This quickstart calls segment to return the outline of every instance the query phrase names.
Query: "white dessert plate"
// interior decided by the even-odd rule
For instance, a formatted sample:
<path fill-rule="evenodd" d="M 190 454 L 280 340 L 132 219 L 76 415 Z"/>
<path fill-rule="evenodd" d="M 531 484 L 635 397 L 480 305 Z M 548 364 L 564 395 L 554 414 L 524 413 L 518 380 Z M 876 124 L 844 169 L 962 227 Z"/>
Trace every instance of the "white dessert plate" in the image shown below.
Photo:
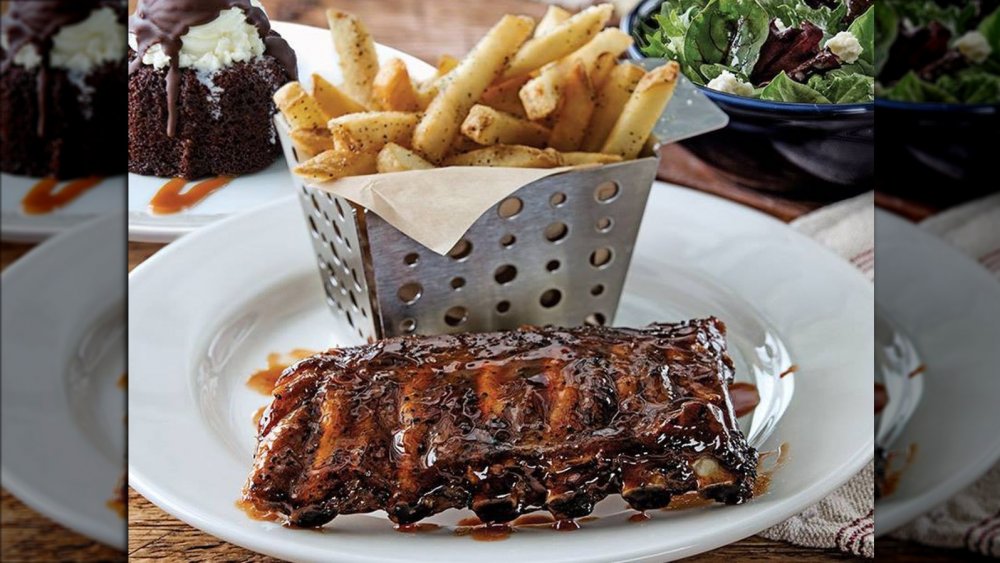
<path fill-rule="evenodd" d="M 125 368 L 124 212 L 117 216 L 95 219 L 47 241 L 7 268 L 2 275 L 2 415 L 2 486 L 31 508 L 78 533 L 124 551 L 126 542 L 126 520 L 108 502 L 119 496 L 125 466 L 126 391 L 120 384 Z"/>
<path fill-rule="evenodd" d="M 879 501 L 875 514 L 876 535 L 886 534 L 938 505 L 975 481 L 1000 459 L 1000 409 L 996 408 L 1000 390 L 997 368 L 1000 363 L 1000 324 L 1000 284 L 986 269 L 954 247 L 922 229 L 888 212 L 880 211 L 876 214 L 877 270 L 876 298 L 879 306 L 910 336 L 924 364 L 923 389 L 919 404 L 902 432 L 889 447 L 899 453 L 890 471 L 899 471 L 898 484 L 893 492 Z M 904 461 L 912 445 L 911 463 Z M 894 400 L 890 390 L 889 405 Z"/>
<path fill-rule="evenodd" d="M 124 209 L 124 193 L 126 189 L 126 175 L 121 175 L 107 178 L 69 203 L 65 206 L 45 214 L 28 214 L 24 212 L 22 203 L 26 195 L 43 179 L 2 173 L 0 179 L 0 240 L 12 242 L 38 242 L 99 216 Z M 70 183 L 66 181 L 62 185 Z"/>
<path fill-rule="evenodd" d="M 652 191 L 615 324 L 635 326 L 714 314 L 725 320 L 739 379 L 756 382 L 763 402 L 745 426 L 762 452 L 786 445 L 787 459 L 771 472 L 770 489 L 747 505 L 652 512 L 652 520 L 635 524 L 617 495 L 597 505 L 596 518 L 569 535 L 546 529 L 519 529 L 506 540 L 486 543 L 455 535 L 453 527 L 467 512 L 450 510 L 427 521 L 443 526 L 431 533 L 396 533 L 384 513 L 338 517 L 320 532 L 290 529 L 249 518 L 236 504 L 251 463 L 255 439 L 252 413 L 268 400 L 245 386 L 249 374 L 263 367 L 268 353 L 353 343 L 349 327 L 328 311 L 300 205 L 293 196 L 226 220 L 178 241 L 137 268 L 130 277 L 129 483 L 144 496 L 179 519 L 227 541 L 270 555 L 294 561 L 661 561 L 695 554 L 744 538 L 801 511 L 834 490 L 871 460 L 873 444 L 873 288 L 856 270 L 824 248 L 768 216 L 711 196 L 658 183 Z M 779 377 L 793 362 L 799 369 L 792 376 Z"/>
<path fill-rule="evenodd" d="M 169 179 L 129 174 L 129 238 L 133 241 L 166 243 L 226 216 L 262 205 L 294 192 L 283 155 L 268 168 L 260 172 L 240 177 L 191 208 L 176 214 L 162 215 L 152 214 L 149 209 L 150 200 Z M 286 39 L 297 54 L 299 78 L 307 89 L 311 89 L 311 74 L 318 73 L 336 85 L 342 81 L 336 53 L 328 30 L 304 25 L 279 22 L 273 22 L 271 26 Z M 377 44 L 376 49 L 380 61 L 396 58 L 403 60 L 413 78 L 422 79 L 433 74 L 434 68 L 423 61 L 394 49 Z"/>

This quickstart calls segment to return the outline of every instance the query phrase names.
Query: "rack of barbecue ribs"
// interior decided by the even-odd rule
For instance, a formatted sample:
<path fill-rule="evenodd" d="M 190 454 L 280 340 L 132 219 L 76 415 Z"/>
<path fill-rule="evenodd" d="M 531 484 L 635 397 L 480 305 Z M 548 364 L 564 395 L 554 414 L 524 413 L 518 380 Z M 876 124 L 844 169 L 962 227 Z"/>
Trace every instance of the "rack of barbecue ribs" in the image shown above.
<path fill-rule="evenodd" d="M 273 401 L 261 419 L 254 464 L 244 488 L 243 503 L 256 514 L 276 518 L 291 526 L 316 527 L 339 515 L 385 510 L 392 521 L 405 526 L 449 508 L 471 508 L 484 523 L 501 523 L 535 510 L 548 510 L 558 521 L 585 516 L 606 496 L 619 493 L 635 510 L 665 507 L 675 495 L 696 491 L 704 498 L 734 505 L 751 498 L 758 457 L 739 430 L 726 387 L 733 379 L 733 364 L 725 349 L 725 327 L 721 321 L 711 318 L 637 329 L 590 327 L 568 328 L 525 328 L 505 332 L 392 338 L 364 346 L 331 350 L 299 362 L 283 373 L 273 393 Z"/>

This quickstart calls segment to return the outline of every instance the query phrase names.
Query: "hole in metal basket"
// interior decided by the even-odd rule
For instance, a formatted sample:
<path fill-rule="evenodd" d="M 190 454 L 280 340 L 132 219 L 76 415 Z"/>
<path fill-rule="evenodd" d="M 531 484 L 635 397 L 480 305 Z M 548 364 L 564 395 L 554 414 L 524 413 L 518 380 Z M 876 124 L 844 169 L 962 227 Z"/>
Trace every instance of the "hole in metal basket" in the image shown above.
<path fill-rule="evenodd" d="M 352 245 L 350 240 L 344 237 L 343 241 L 345 246 L 349 253 L 352 249 Z"/>
<path fill-rule="evenodd" d="M 605 247 L 597 249 L 590 254 L 590 264 L 596 268 L 603 268 L 609 265 L 613 259 L 613 252 L 611 248 Z"/>
<path fill-rule="evenodd" d="M 358 309 L 358 303 L 354 291 L 349 291 L 349 296 L 352 303 L 355 309 Z"/>
<path fill-rule="evenodd" d="M 511 197 L 501 202 L 498 208 L 498 213 L 501 218 L 508 219 L 515 217 L 523 210 L 523 201 L 516 197 Z"/>
<path fill-rule="evenodd" d="M 350 313 L 351 312 L 344 310 L 345 314 L 349 324 L 353 327 L 355 326 L 354 323 L 353 319 Z"/>
<path fill-rule="evenodd" d="M 466 259 L 471 254 L 473 247 L 472 243 L 466 239 L 462 239 L 450 250 L 448 254 L 452 259 L 460 261 Z"/>
<path fill-rule="evenodd" d="M 319 238 L 319 232 L 316 225 L 314 218 L 311 216 L 309 216 L 308 219 L 312 234 L 315 238 Z"/>
<path fill-rule="evenodd" d="M 501 314 L 507 313 L 511 309 L 511 305 L 509 301 L 500 301 L 496 306 L 496 311 Z"/>
<path fill-rule="evenodd" d="M 550 272 L 553 272 L 559 269 L 561 264 L 558 260 L 550 260 L 546 265 L 546 270 Z"/>
<path fill-rule="evenodd" d="M 503 285 L 511 282 L 517 277 L 517 269 L 512 265 L 507 264 L 499 267 L 495 272 L 494 277 L 497 283 Z"/>
<path fill-rule="evenodd" d="M 508 233 L 501 237 L 500 242 L 501 246 L 508 248 L 515 244 L 517 238 L 512 234 Z"/>
<path fill-rule="evenodd" d="M 590 292 L 592 296 L 597 296 L 602 295 L 605 289 L 603 285 L 602 284 L 598 284 L 591 288 Z"/>
<path fill-rule="evenodd" d="M 461 277 L 456 277 L 451 280 L 450 285 L 454 290 L 458 290 L 466 285 L 466 280 Z"/>
<path fill-rule="evenodd" d="M 337 224 L 333 224 L 333 228 L 335 233 L 338 240 L 342 241 L 345 239 L 344 238 L 340 229 Z"/>
<path fill-rule="evenodd" d="M 345 213 L 341 205 L 339 200 L 335 199 L 334 198 L 334 202 L 337 212 L 341 219 L 345 219 Z"/>
<path fill-rule="evenodd" d="M 551 242 L 558 242 L 564 239 L 567 235 L 569 230 L 567 225 L 560 222 L 550 224 L 546 227 L 544 232 L 545 238 Z"/>
<path fill-rule="evenodd" d="M 600 232 L 606 232 L 610 231 L 613 226 L 613 219 L 609 217 L 603 217 L 596 222 L 596 229 Z"/>
<path fill-rule="evenodd" d="M 336 275 L 329 275 L 328 279 L 330 283 L 333 287 L 338 287 L 340 284 L 340 282 Z M 332 264 L 328 264 L 329 267 L 332 273 L 334 267 Z"/>
<path fill-rule="evenodd" d="M 603 326 L 606 322 L 606 318 L 603 313 L 596 312 L 587 316 L 584 321 L 585 324 L 591 326 Z"/>
<path fill-rule="evenodd" d="M 328 246 L 329 246 L 332 256 L 334 259 L 335 263 L 339 265 L 341 263 L 341 259 L 332 240 L 330 241 Z"/>
<path fill-rule="evenodd" d="M 446 324 L 453 327 L 459 326 L 465 323 L 468 319 L 468 312 L 464 307 L 456 306 L 446 310 L 444 318 Z"/>
<path fill-rule="evenodd" d="M 565 203 L 567 199 L 567 195 L 561 192 L 556 192 L 550 196 L 549 202 L 552 207 L 559 207 Z"/>
<path fill-rule="evenodd" d="M 540 304 L 546 308 L 551 308 L 557 305 L 561 301 L 562 293 L 557 289 L 549 289 L 543 293 L 540 299 Z"/>
<path fill-rule="evenodd" d="M 404 263 L 408 266 L 412 267 L 417 265 L 419 261 L 419 255 L 416 253 L 408 253 L 404 258 Z"/>
<path fill-rule="evenodd" d="M 397 295 L 402 302 L 408 305 L 415 303 L 422 296 L 422 286 L 418 283 L 412 282 L 403 285 L 397 290 Z"/>
<path fill-rule="evenodd" d="M 610 181 L 600 184 L 595 191 L 595 198 L 598 202 L 605 203 L 609 203 L 618 197 L 620 193 L 620 186 L 615 182 Z"/>
<path fill-rule="evenodd" d="M 352 268 L 350 271 L 350 273 L 353 279 L 355 286 L 356 287 L 358 291 L 362 291 L 361 286 L 359 278 L 356 270 Z"/>
<path fill-rule="evenodd" d="M 399 326 L 399 330 L 404 333 L 411 333 L 415 331 L 417 326 L 417 321 L 412 318 L 405 318 L 400 322 Z"/>
<path fill-rule="evenodd" d="M 320 212 L 321 210 L 317 199 L 315 193 L 313 193 L 309 195 L 314 208 L 317 212 Z"/>

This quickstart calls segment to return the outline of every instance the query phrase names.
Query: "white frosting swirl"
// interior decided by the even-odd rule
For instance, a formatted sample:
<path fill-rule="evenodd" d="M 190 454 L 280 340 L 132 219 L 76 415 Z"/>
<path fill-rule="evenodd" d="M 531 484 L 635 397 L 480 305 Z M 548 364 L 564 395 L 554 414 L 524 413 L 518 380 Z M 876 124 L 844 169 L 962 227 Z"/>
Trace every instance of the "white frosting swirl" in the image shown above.
<path fill-rule="evenodd" d="M 119 22 L 117 14 L 108 6 L 94 11 L 84 20 L 75 24 L 65 26 L 54 35 L 50 59 L 51 67 L 87 74 L 95 67 L 110 61 L 123 60 L 125 56 L 125 25 Z M 43 61 L 34 44 L 27 43 L 13 57 L 14 64 L 30 69 L 38 66 Z M 9 45 L 4 32 L 0 37 L 5 51 Z"/>
<path fill-rule="evenodd" d="M 191 27 L 181 39 L 182 47 L 179 56 L 179 66 L 205 72 L 214 72 L 235 63 L 251 60 L 260 56 L 265 52 L 265 45 L 256 27 L 247 22 L 246 14 L 242 9 L 235 7 L 224 11 L 214 20 L 205 24 Z M 142 63 L 160 70 L 170 65 L 170 59 L 159 44 L 154 44 L 148 48 L 143 56 Z M 134 34 L 129 33 L 129 44 L 133 50 L 137 50 L 137 41 Z M 258 0 L 251 0 L 254 6 L 262 8 Z"/>

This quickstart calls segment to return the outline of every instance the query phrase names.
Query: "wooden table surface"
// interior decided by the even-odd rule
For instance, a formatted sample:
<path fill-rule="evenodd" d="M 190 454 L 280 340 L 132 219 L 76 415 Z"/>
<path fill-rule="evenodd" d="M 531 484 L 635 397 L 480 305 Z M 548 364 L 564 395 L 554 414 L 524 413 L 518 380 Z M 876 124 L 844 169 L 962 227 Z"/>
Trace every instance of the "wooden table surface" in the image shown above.
<path fill-rule="evenodd" d="M 546 6 L 526 0 L 451 1 L 415 0 L 397 0 L 391 3 L 366 0 L 263 0 L 272 18 L 325 27 L 324 8 L 335 7 L 360 14 L 377 41 L 393 46 L 428 61 L 434 61 L 442 54 L 463 55 L 504 13 L 521 13 L 539 17 Z M 173 518 L 130 489 L 128 522 L 129 530 L 128 558 L 137 561 L 275 561 L 211 537 Z M 105 561 L 122 557 L 114 551 L 64 529 L 32 511 L 3 491 L 3 561 Z M 817 208 L 819 204 L 766 195 L 736 186 L 678 146 L 666 148 L 664 160 L 673 163 L 671 168 L 661 171 L 665 179 L 697 188 L 761 210 L 786 221 Z M 699 561 L 779 561 L 828 561 L 850 559 L 837 551 L 802 548 L 757 537 L 752 537 L 692 559 Z M 894 555 L 893 560 L 920 561 L 941 561 L 955 553 L 889 540 L 879 540 L 879 557 Z M 914 219 L 922 218 L 934 210 L 910 202 L 883 198 L 878 202 Z M 160 245 L 130 243 L 127 263 L 130 270 L 160 249 Z M 2 263 L 5 267 L 27 251 L 31 246 L 4 243 L 2 247 Z"/>

